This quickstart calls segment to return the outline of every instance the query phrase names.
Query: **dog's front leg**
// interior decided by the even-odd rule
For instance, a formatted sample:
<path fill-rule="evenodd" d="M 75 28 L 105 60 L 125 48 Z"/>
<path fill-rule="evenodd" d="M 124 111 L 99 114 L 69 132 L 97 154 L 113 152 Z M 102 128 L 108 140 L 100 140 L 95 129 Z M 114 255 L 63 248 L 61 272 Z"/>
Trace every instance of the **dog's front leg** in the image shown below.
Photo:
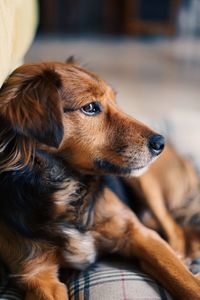
<path fill-rule="evenodd" d="M 41 250 L 40 254 L 38 251 L 38 256 L 31 259 L 28 259 L 23 262 L 19 268 L 15 270 L 16 274 L 15 277 L 18 283 L 25 291 L 26 295 L 24 300 L 68 300 L 67 289 L 65 285 L 59 281 L 58 274 L 58 270 L 59 266 L 57 262 L 57 252 L 52 250 L 47 250 L 43 253 L 44 249 L 39 249 Z"/>
<path fill-rule="evenodd" d="M 126 247 L 122 246 L 119 252 L 129 257 L 133 255 L 137 257 L 141 266 L 142 270 L 154 277 L 157 280 L 173 295 L 178 299 L 185 300 L 191 299 L 195 300 L 200 299 L 200 281 L 196 278 L 189 272 L 185 266 L 179 259 L 174 252 L 168 245 L 165 241 L 161 239 L 157 233 L 142 226 L 142 225 L 137 228 L 133 228 L 136 227 L 130 223 L 128 226 L 128 242 Z"/>
<path fill-rule="evenodd" d="M 1 243 L 1 237 L 0 240 L 0 252 L 3 257 L 4 261 L 8 266 L 10 270 L 10 276 L 25 293 L 25 300 L 68 300 L 67 289 L 65 285 L 59 281 L 58 274 L 58 257 L 56 249 L 47 245 L 47 244 L 40 241 L 36 242 L 29 240 L 23 239 L 16 234 L 14 239 L 4 239 Z"/>
<path fill-rule="evenodd" d="M 126 206 L 122 204 L 110 190 L 106 190 L 103 198 L 96 204 L 95 220 L 96 240 L 100 251 L 117 252 L 129 258 L 134 257 L 138 258 L 138 260 L 143 270 L 151 275 L 163 285 L 176 299 L 187 300 L 200 300 L 200 281 L 191 274 L 177 256 L 170 246 L 165 241 L 161 239 L 157 233 L 143 226 L 134 214 Z"/>
<path fill-rule="evenodd" d="M 183 228 L 177 224 L 168 210 L 166 206 L 165 200 L 160 186 L 156 179 L 150 174 L 148 173 L 141 176 L 140 181 L 141 187 L 143 191 L 144 195 L 145 201 L 151 211 L 159 223 L 163 230 L 171 247 L 180 255 L 185 259 L 186 251 L 186 242 Z"/>
<path fill-rule="evenodd" d="M 26 290 L 26 295 L 25 300 L 68 300 L 67 291 L 67 289 L 65 285 L 58 280 L 57 275 L 57 270 L 56 266 L 50 266 L 52 267 L 48 267 L 43 270 L 39 271 L 35 276 L 27 276 L 21 280 L 21 284 L 22 283 Z"/>

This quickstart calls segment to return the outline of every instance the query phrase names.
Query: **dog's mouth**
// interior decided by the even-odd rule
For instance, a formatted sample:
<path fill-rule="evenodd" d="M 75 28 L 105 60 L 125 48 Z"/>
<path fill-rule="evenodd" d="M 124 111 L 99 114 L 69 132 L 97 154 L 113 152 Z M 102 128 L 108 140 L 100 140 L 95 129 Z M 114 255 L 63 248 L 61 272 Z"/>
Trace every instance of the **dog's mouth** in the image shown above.
<path fill-rule="evenodd" d="M 111 163 L 108 161 L 104 159 L 99 159 L 99 158 L 94 161 L 94 163 L 95 167 L 101 172 L 103 173 L 121 176 L 129 176 L 127 175 L 135 176 L 139 176 L 143 174 L 148 168 L 148 164 L 143 166 L 133 167 L 122 167 L 118 165 Z"/>

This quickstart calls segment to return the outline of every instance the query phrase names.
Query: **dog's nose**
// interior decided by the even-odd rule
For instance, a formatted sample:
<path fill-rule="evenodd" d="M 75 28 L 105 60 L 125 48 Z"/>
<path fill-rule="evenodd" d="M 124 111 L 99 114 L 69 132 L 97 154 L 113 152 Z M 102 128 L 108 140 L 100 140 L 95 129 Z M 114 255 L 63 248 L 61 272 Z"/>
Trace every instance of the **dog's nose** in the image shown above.
<path fill-rule="evenodd" d="M 157 135 L 158 134 L 154 135 L 151 135 L 149 139 L 149 149 L 154 156 L 159 155 L 162 151 L 164 149 L 165 141 L 163 136 L 161 135 Z"/>

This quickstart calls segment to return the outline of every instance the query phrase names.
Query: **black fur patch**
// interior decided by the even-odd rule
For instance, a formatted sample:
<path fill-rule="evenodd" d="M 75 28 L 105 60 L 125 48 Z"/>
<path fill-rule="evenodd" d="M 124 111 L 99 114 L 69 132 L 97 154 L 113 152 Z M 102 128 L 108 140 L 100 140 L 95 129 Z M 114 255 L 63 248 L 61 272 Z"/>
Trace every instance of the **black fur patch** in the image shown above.
<path fill-rule="evenodd" d="M 21 234 L 29 238 L 40 238 L 51 242 L 55 242 L 56 245 L 61 246 L 65 241 L 59 226 L 61 221 L 63 220 L 55 218 L 54 211 L 54 202 L 53 195 L 61 186 L 64 179 L 69 178 L 73 179 L 72 173 L 64 168 L 62 161 L 51 155 L 41 152 L 36 154 L 43 160 L 42 166 L 37 166 L 36 164 L 31 168 L 28 166 L 18 171 L 11 171 L 0 173 L 0 183 L 1 203 L 0 218 Z"/>
<path fill-rule="evenodd" d="M 97 159 L 94 161 L 94 165 L 97 166 L 95 167 L 104 171 L 108 171 L 110 173 L 118 175 L 127 175 L 131 173 L 131 169 L 129 168 L 124 168 L 117 165 L 111 163 L 106 160 L 102 159 Z"/>
<path fill-rule="evenodd" d="M 83 232 L 90 226 L 91 222 L 94 203 L 97 201 L 103 189 L 101 178 L 96 179 L 90 176 L 82 176 L 75 171 L 59 157 L 54 154 L 48 154 L 42 151 L 36 151 L 36 156 L 33 167 L 28 166 L 18 171 L 9 171 L 0 173 L 0 183 L 1 203 L 0 218 L 15 231 L 28 238 L 41 239 L 54 243 L 57 246 L 63 247 L 67 241 L 67 237 L 61 230 L 66 227 L 75 228 Z M 66 180 L 77 182 L 77 184 L 74 188 L 75 199 L 66 189 L 66 211 L 60 215 L 55 215 L 55 203 L 54 194 L 63 188 L 63 183 Z"/>

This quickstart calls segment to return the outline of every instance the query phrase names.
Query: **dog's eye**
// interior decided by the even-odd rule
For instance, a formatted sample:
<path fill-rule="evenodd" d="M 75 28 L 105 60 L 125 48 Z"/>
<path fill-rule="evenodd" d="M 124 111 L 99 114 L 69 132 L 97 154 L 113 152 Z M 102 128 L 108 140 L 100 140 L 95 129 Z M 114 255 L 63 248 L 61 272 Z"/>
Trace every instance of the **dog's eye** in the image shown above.
<path fill-rule="evenodd" d="M 102 110 L 101 111 L 101 107 L 100 103 L 96 102 L 92 102 L 84 106 L 80 109 L 81 111 L 82 112 L 87 115 L 90 116 L 96 115 L 97 114 L 101 112 Z"/>

